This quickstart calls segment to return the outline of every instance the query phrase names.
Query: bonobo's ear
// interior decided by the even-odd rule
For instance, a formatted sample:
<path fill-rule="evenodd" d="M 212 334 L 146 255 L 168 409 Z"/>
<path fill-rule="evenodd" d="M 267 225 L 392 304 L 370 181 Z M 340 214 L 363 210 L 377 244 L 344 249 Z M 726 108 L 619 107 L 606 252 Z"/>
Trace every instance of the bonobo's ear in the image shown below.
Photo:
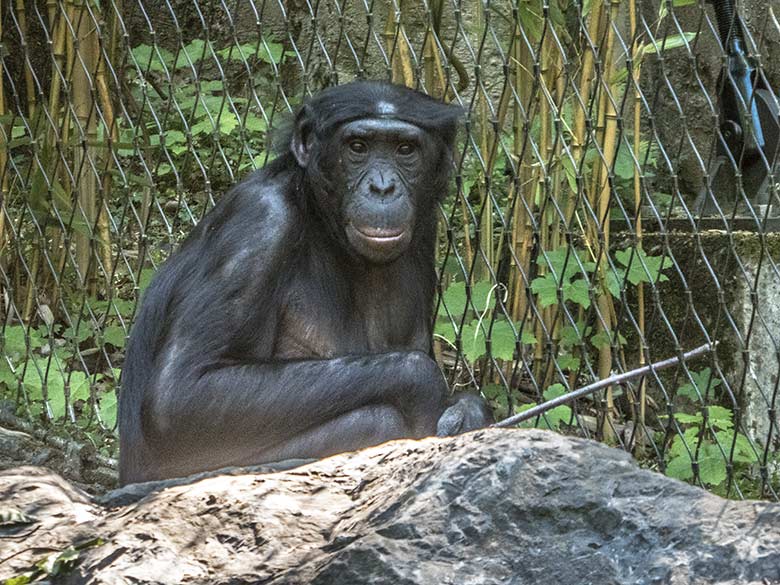
<path fill-rule="evenodd" d="M 297 116 L 295 121 L 290 148 L 298 163 L 303 168 L 307 168 L 310 159 L 310 155 L 314 137 L 313 118 L 313 113 L 311 107 L 307 104 L 302 107 Z"/>

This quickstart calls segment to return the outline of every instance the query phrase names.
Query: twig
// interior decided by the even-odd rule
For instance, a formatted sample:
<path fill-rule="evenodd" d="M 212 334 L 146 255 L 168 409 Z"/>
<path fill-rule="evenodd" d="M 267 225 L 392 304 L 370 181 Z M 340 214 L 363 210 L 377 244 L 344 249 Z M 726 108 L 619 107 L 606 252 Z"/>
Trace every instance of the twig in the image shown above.
<path fill-rule="evenodd" d="M 715 348 L 717 342 L 710 344 L 705 344 L 681 355 L 666 359 L 655 363 L 606 378 L 558 397 L 554 399 L 507 418 L 492 425 L 494 427 L 509 427 L 541 415 L 549 410 L 587 395 L 609 386 L 622 383 L 626 381 L 646 375 L 655 371 L 670 367 L 710 352 Z"/>

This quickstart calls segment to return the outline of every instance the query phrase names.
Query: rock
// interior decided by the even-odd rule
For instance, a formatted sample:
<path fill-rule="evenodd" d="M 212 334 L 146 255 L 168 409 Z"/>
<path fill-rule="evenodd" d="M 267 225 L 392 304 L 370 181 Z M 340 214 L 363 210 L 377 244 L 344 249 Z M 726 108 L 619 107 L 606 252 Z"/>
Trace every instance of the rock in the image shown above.
<path fill-rule="evenodd" d="M 393 442 L 353 454 L 341 455 L 286 471 L 196 478 L 147 493 L 138 485 L 142 499 L 125 507 L 105 508 L 53 474 L 29 467 L 0 473 L 0 499 L 37 522 L 37 526 L 0 527 L 4 563 L 0 564 L 0 578 L 18 575 L 49 550 L 61 550 L 70 543 L 93 542 L 81 550 L 66 583 L 148 583 L 395 584 L 585 584 L 780 583 L 780 504 L 728 501 L 678 481 L 638 468 L 627 454 L 590 441 L 534 430 L 486 430 L 453 438 Z"/>

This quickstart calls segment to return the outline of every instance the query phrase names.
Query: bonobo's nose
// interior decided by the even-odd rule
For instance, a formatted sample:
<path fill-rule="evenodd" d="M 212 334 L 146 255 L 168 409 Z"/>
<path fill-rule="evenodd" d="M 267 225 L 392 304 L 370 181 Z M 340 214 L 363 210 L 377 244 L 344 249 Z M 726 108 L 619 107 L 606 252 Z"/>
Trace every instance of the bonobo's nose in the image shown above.
<path fill-rule="evenodd" d="M 383 197 L 391 196 L 395 190 L 395 178 L 385 178 L 382 172 L 377 172 L 369 179 L 369 188 L 371 193 Z"/>

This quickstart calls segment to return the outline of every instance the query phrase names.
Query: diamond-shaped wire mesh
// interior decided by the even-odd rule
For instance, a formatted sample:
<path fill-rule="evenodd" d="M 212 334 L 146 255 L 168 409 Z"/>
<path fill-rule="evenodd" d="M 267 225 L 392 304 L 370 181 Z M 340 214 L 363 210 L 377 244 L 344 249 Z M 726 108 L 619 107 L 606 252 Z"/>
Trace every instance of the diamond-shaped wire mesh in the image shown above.
<path fill-rule="evenodd" d="M 454 389 L 481 390 L 500 419 L 598 379 L 717 340 L 715 354 L 550 411 L 525 425 L 596 438 L 631 451 L 643 464 L 731 497 L 777 498 L 780 485 L 776 401 L 780 364 L 780 248 L 777 181 L 778 103 L 772 88 L 780 88 L 780 2 L 747 1 L 739 5 L 743 26 L 715 15 L 732 1 L 674 0 L 520 0 L 266 1 L 33 0 L 2 4 L 0 116 L 2 211 L 0 215 L 0 424 L 47 426 L 60 435 L 94 443 L 108 464 L 115 453 L 116 395 L 124 348 L 139 298 L 154 272 L 227 188 L 269 159 L 272 133 L 307 96 L 328 85 L 358 78 L 391 79 L 464 106 L 467 113 L 455 163 L 455 181 L 441 208 L 438 254 L 440 298 L 435 319 L 435 353 Z M 739 78 L 731 43 L 738 25 L 748 76 Z M 741 127 L 724 123 L 724 102 L 740 115 Z"/>

